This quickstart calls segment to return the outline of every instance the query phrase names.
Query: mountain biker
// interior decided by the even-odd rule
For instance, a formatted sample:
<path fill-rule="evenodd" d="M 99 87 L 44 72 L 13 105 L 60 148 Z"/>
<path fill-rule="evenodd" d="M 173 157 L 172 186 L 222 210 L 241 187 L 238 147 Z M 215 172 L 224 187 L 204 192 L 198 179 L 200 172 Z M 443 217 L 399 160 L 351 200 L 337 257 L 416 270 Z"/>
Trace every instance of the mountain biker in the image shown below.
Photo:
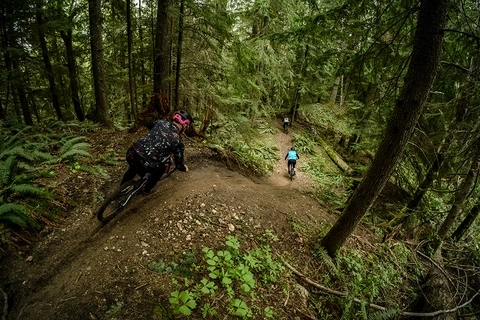
<path fill-rule="evenodd" d="M 174 112 L 171 122 L 164 120 L 157 120 L 148 134 L 134 142 L 127 152 L 126 157 L 129 167 L 124 174 L 121 184 L 131 180 L 137 175 L 144 177 L 145 173 L 152 173 L 144 187 L 144 194 L 150 194 L 157 190 L 153 188 L 167 169 L 163 161 L 173 155 L 176 167 L 180 171 L 188 171 L 188 167 L 184 163 L 184 145 L 180 135 L 194 122 L 192 118 L 188 112 L 184 110 Z"/>
<path fill-rule="evenodd" d="M 291 147 L 291 148 L 288 152 L 285 157 L 285 160 L 289 159 L 288 160 L 287 166 L 288 170 L 288 174 L 290 174 L 290 164 L 292 167 L 293 171 L 293 175 L 295 175 L 295 170 L 296 160 L 300 158 L 299 157 L 294 147 Z"/>
<path fill-rule="evenodd" d="M 284 117 L 283 122 L 283 130 L 285 131 L 287 126 L 289 125 L 289 119 L 288 117 Z"/>

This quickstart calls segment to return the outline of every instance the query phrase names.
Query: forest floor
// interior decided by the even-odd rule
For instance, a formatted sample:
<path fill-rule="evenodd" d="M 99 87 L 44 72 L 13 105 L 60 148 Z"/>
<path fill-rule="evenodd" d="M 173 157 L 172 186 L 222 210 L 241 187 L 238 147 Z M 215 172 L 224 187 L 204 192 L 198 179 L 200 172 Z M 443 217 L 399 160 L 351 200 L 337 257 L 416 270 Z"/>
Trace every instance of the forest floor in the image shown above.
<path fill-rule="evenodd" d="M 292 144 L 292 129 L 288 135 L 283 133 L 278 120 L 276 139 L 281 157 L 271 175 L 263 177 L 254 176 L 244 169 L 228 166 L 211 151 L 186 138 L 186 162 L 190 169 L 187 173 L 175 171 L 168 179 L 161 181 L 161 186 L 155 194 L 136 198 L 125 211 L 104 226 L 93 216 L 101 201 L 99 195 L 105 196 L 114 190 L 126 167 L 125 161 L 119 166 L 109 167 L 109 180 L 66 168 L 57 178 L 56 191 L 77 204 L 61 220 L 49 225 L 39 236 L 39 240 L 24 247 L 15 255 L 3 255 L 0 265 L 0 285 L 6 299 L 1 298 L 2 319 L 173 319 L 168 300 L 175 286 L 172 282 L 172 274 L 153 272 L 149 266 L 152 262 L 172 260 L 193 250 L 201 254 L 203 246 L 222 251 L 227 234 L 239 239 L 241 251 L 259 248 L 262 239 L 269 238 L 272 251 L 281 255 L 300 270 L 313 262 L 310 246 L 303 230 L 316 230 L 320 224 L 332 224 L 337 217 L 320 205 L 313 195 L 313 186 L 307 175 L 297 168 L 297 177 L 291 182 L 287 174 L 285 156 Z M 286 285 L 268 287 L 257 302 L 263 309 L 265 301 L 275 312 L 274 319 L 306 319 L 317 317 L 306 305 L 298 279 L 285 274 Z M 117 150 L 121 157 L 135 139 L 144 134 L 144 130 L 134 134 L 105 131 L 87 135 L 94 151 L 101 154 L 110 149 Z M 235 318 L 220 311 L 216 318 L 223 319 Z"/>

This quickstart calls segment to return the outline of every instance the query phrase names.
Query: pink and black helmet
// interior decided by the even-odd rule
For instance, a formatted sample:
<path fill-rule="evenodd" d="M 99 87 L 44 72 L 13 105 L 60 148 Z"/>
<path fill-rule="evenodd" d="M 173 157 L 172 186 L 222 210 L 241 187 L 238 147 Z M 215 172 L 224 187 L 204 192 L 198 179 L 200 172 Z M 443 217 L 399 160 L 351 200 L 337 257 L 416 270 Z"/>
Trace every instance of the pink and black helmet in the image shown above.
<path fill-rule="evenodd" d="M 172 120 L 177 122 L 182 125 L 186 125 L 188 126 L 192 124 L 193 123 L 193 119 L 192 118 L 188 112 L 184 110 L 177 110 L 179 111 L 175 111 L 174 116 L 173 114 Z"/>

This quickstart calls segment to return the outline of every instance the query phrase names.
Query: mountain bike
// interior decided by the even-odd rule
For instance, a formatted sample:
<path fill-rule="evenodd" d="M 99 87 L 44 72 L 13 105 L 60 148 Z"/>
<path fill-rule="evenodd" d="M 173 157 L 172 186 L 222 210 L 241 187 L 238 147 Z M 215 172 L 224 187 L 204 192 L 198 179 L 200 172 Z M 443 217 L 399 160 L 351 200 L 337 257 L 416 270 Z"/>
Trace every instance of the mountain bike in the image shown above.
<path fill-rule="evenodd" d="M 98 220 L 104 223 L 108 222 L 120 213 L 128 204 L 133 198 L 141 194 L 146 183 L 151 174 L 152 173 L 147 173 L 143 176 L 136 180 L 131 180 L 124 183 L 108 197 L 104 201 L 96 214 Z M 173 162 L 171 156 L 164 161 L 163 161 L 166 166 L 166 170 L 159 181 L 166 178 L 176 170 L 176 167 L 172 168 L 172 164 Z"/>
<path fill-rule="evenodd" d="M 293 181 L 295 174 L 295 169 L 293 165 L 293 163 L 289 163 L 288 166 L 288 171 L 291 181 Z"/>

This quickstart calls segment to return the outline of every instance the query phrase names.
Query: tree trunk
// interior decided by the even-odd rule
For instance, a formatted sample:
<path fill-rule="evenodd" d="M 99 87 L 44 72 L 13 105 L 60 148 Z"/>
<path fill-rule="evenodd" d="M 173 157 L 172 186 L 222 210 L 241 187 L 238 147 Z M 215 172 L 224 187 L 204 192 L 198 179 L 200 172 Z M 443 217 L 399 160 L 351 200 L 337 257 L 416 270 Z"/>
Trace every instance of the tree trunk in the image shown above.
<path fill-rule="evenodd" d="M 138 61 L 139 61 L 140 66 L 140 70 L 141 76 L 140 74 L 141 85 L 142 89 L 145 88 L 146 82 L 145 59 L 144 61 L 145 54 L 145 51 L 143 33 L 143 26 L 140 24 L 138 24 L 138 28 L 140 45 L 140 53 Z M 147 95 L 143 89 L 142 98 L 141 109 L 146 108 L 148 99 Z M 141 0 L 139 0 L 139 4 L 138 15 L 140 17 L 142 17 L 141 8 L 142 8 L 142 4 Z"/>
<path fill-rule="evenodd" d="M 25 88 L 24 89 L 22 78 L 23 80 L 23 76 L 19 66 L 19 62 L 16 58 L 12 58 L 13 72 L 14 83 L 13 84 L 17 92 L 23 117 L 25 124 L 29 125 L 33 125 L 33 121 L 31 111 L 29 106 Z"/>
<path fill-rule="evenodd" d="M 478 216 L 479 215 L 480 203 L 480 199 L 478 199 L 476 204 L 475 205 L 469 212 L 465 217 L 464 219 L 454 232 L 451 237 L 453 241 L 457 242 L 462 238 L 465 233 L 472 225 L 475 220 Z"/>
<path fill-rule="evenodd" d="M 101 16 L 101 0 L 89 0 L 89 16 L 91 44 L 92 64 L 92 69 L 94 81 L 94 85 L 96 104 L 96 121 L 108 127 L 112 128 L 113 124 L 110 118 L 108 107 L 105 78 L 103 48 Z"/>
<path fill-rule="evenodd" d="M 185 0 L 181 0 L 180 5 L 179 27 L 178 36 L 176 64 L 175 85 L 175 109 L 180 109 L 179 102 L 179 94 L 180 80 L 181 60 L 182 55 L 183 33 L 183 26 L 184 20 L 183 22 L 184 12 L 184 4 Z"/>
<path fill-rule="evenodd" d="M 462 208 L 467 198 L 470 193 L 475 182 L 480 164 L 480 146 L 476 151 L 475 157 L 472 161 L 471 167 L 460 188 L 455 195 L 455 199 L 453 205 L 449 211 L 447 216 L 443 223 L 440 227 L 438 233 L 439 240 L 443 241 L 446 237 L 448 232 L 452 226 L 456 219 L 458 214 Z"/>
<path fill-rule="evenodd" d="M 6 119 L 4 109 L 3 111 L 3 107 L 1 99 L 0 100 L 0 120 L 4 120 Z"/>
<path fill-rule="evenodd" d="M 43 18 L 41 12 L 42 9 L 39 0 L 36 4 L 36 19 L 38 27 L 39 39 L 41 47 L 42 55 L 50 88 L 50 92 L 52 97 L 52 101 L 58 120 L 62 121 L 64 120 L 60 106 L 59 100 L 55 83 L 54 75 L 48 51 L 47 44 L 45 37 Z"/>
<path fill-rule="evenodd" d="M 85 115 L 80 101 L 79 94 L 79 88 L 77 70 L 74 53 L 73 46 L 73 42 L 72 29 L 69 27 L 66 33 L 63 29 L 60 33 L 63 41 L 65 45 L 67 60 L 67 64 L 69 76 L 70 86 L 70 93 L 72 101 L 74 107 L 74 111 L 76 116 L 79 121 L 85 121 Z M 70 18 L 73 19 L 73 17 Z"/>
<path fill-rule="evenodd" d="M 132 38 L 131 15 L 131 0 L 127 0 L 126 8 L 127 22 L 127 30 L 128 52 L 128 59 L 129 81 L 129 86 L 131 113 L 134 119 L 134 124 L 133 126 L 135 130 L 137 127 L 137 110 L 134 79 L 133 59 L 132 54 Z"/>
<path fill-rule="evenodd" d="M 158 94 L 163 93 L 168 97 L 169 95 L 169 80 L 171 43 L 169 39 L 171 31 L 170 25 L 170 18 L 168 14 L 168 10 L 171 2 L 171 0 L 158 0 L 158 5 L 156 27 L 155 37 L 154 54 L 154 93 Z"/>
<path fill-rule="evenodd" d="M 443 33 L 446 17 L 446 11 L 448 0 L 423 0 L 419 12 L 411 59 L 403 89 L 397 101 L 392 115 L 388 123 L 384 137 L 378 149 L 375 157 L 369 169 L 344 210 L 341 216 L 321 241 L 321 245 L 325 248 L 330 255 L 334 256 L 350 235 L 381 191 L 390 177 L 404 150 L 421 114 L 430 89 L 436 76 L 442 53 Z"/>
<path fill-rule="evenodd" d="M 393 220 L 389 224 L 390 227 L 394 227 L 399 224 L 403 223 L 404 220 L 416 210 L 428 189 L 432 184 L 436 175 L 440 170 L 445 159 L 445 155 L 448 151 L 452 142 L 454 139 L 457 132 L 461 127 L 467 114 L 473 93 L 477 83 L 476 71 L 478 67 L 478 57 L 476 57 L 471 59 L 469 71 L 467 78 L 467 85 L 465 90 L 462 94 L 456 106 L 456 111 L 455 118 L 446 135 L 441 145 L 438 149 L 432 164 L 428 169 L 423 180 L 419 185 L 413 196 L 409 202 Z"/>
<path fill-rule="evenodd" d="M 8 20 L 13 14 L 11 7 L 7 6 L 5 10 L 5 14 L 2 18 L 4 38 L 4 47 L 6 48 L 10 47 L 17 50 L 6 50 L 4 55 L 7 69 L 10 67 L 11 71 L 8 78 L 12 88 L 13 94 L 17 93 L 20 101 L 20 106 L 23 117 L 24 123 L 28 125 L 33 125 L 33 121 L 31 111 L 29 107 L 25 89 L 24 87 L 23 74 L 19 65 L 18 57 L 16 53 L 12 54 L 9 52 L 21 52 L 15 34 L 14 27 L 14 23 Z M 17 106 L 15 107 L 18 116 L 19 114 Z"/>
<path fill-rule="evenodd" d="M 435 158 L 432 164 L 428 169 L 426 174 L 424 178 L 415 191 L 414 194 L 408 203 L 388 224 L 390 228 L 392 228 L 403 223 L 407 218 L 418 206 L 426 193 L 428 189 L 432 184 L 436 175 L 440 169 L 444 161 L 445 155 L 449 148 L 454 136 L 454 130 L 450 130 L 445 137 L 440 147 L 437 151 Z"/>

